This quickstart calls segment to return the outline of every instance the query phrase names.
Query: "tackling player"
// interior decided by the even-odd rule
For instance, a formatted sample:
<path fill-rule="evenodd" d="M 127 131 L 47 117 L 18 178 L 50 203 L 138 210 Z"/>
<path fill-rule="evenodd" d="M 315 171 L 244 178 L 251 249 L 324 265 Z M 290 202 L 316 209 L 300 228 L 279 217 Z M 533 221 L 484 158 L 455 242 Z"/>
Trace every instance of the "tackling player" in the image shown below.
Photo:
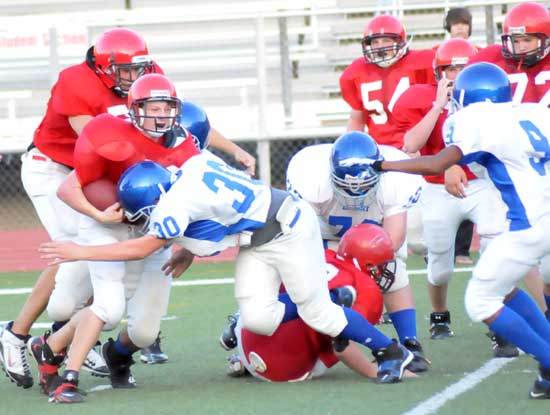
<path fill-rule="evenodd" d="M 428 365 L 417 337 L 415 304 L 406 269 L 407 252 L 406 247 L 407 212 L 419 199 L 424 181 L 421 178 L 399 174 L 380 176 L 360 161 L 381 153 L 386 157 L 392 159 L 408 158 L 404 153 L 392 147 L 382 145 L 378 146 L 368 134 L 361 132 L 348 132 L 340 137 L 332 144 L 323 144 L 306 147 L 295 154 L 289 163 L 287 171 L 287 189 L 306 201 L 314 208 L 322 234 L 329 248 L 336 246 L 337 241 L 354 225 L 362 223 L 372 223 L 382 226 L 392 240 L 397 262 L 396 281 L 384 296 L 385 305 L 401 343 L 415 354 L 415 359 L 407 369 L 416 372 L 428 370 Z"/>
<path fill-rule="evenodd" d="M 411 160 L 398 161 L 370 160 L 371 167 L 379 171 L 398 171 L 429 175 L 439 174 L 454 164 L 469 164 L 477 176 L 491 181 L 501 197 L 501 204 L 493 206 L 497 215 L 503 206 L 508 222 L 507 230 L 494 238 L 484 251 L 475 267 L 465 293 L 466 309 L 473 321 L 483 321 L 492 331 L 520 348 L 539 362 L 539 374 L 530 392 L 532 399 L 550 398 L 550 325 L 534 301 L 516 285 L 527 272 L 550 254 L 550 184 L 548 177 L 550 154 L 550 109 L 534 103 L 516 104 L 512 102 L 511 86 L 506 73 L 494 64 L 479 63 L 465 68 L 457 77 L 452 97 L 459 111 L 447 119 L 444 126 L 445 149 L 433 156 L 424 156 Z"/>

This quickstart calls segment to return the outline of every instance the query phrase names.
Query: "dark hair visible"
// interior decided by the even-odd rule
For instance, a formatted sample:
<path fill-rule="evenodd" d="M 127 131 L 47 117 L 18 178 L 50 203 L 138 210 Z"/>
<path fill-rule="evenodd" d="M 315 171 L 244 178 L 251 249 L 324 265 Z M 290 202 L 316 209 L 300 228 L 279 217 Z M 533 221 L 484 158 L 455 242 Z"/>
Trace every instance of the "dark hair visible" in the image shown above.
<path fill-rule="evenodd" d="M 447 13 L 444 22 L 444 29 L 450 33 L 451 25 L 458 23 L 464 23 L 469 25 L 469 35 L 471 35 L 472 29 L 472 16 L 470 12 L 467 8 L 463 7 L 458 7 L 456 8 L 451 8 Z"/>

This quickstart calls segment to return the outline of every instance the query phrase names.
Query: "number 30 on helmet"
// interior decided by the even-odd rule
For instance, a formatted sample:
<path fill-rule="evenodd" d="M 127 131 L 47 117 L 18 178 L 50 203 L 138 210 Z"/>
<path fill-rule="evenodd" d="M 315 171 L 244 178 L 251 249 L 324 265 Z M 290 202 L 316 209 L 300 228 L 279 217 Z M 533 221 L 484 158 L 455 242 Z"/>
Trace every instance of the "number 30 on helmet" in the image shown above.
<path fill-rule="evenodd" d="M 370 224 L 360 224 L 351 228 L 344 234 L 339 243 L 337 252 L 338 256 L 347 261 L 351 262 L 359 269 L 372 277 L 380 288 L 382 292 L 387 292 L 392 285 L 395 279 L 396 265 L 393 246 L 391 239 L 381 226 Z"/>

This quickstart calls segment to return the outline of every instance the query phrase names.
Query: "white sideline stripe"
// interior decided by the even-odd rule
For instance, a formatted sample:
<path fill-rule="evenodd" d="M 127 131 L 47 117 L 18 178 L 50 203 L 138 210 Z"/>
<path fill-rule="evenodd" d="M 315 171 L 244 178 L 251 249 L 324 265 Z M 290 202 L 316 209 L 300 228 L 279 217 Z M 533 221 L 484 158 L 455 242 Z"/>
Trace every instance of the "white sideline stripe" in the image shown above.
<path fill-rule="evenodd" d="M 50 329 L 53 323 L 54 322 L 41 322 L 39 323 L 34 323 L 31 328 L 32 329 Z M 180 318 L 174 315 L 168 315 L 161 318 L 162 321 L 171 321 L 179 319 Z M 0 327 L 6 325 L 11 321 L 7 320 L 5 321 L 0 321 Z M 127 320 L 123 318 L 122 322 L 127 322 Z"/>
<path fill-rule="evenodd" d="M 440 392 L 434 395 L 430 398 L 422 402 L 410 410 L 401 415 L 425 415 L 434 413 L 448 402 L 454 399 L 474 387 L 485 379 L 496 373 L 506 365 L 518 358 L 493 358 L 487 362 L 477 370 L 469 374 L 454 384 L 450 385 Z"/>
<path fill-rule="evenodd" d="M 219 278 L 217 279 L 203 279 L 183 281 L 173 281 L 171 286 L 190 286 L 213 285 L 217 285 L 230 284 L 234 283 L 234 278 Z M 28 294 L 32 291 L 32 287 L 25 288 L 0 289 L 0 295 L 13 295 Z M 420 269 L 416 270 L 409 270 L 408 273 L 410 275 L 421 275 L 426 274 L 427 270 L 425 269 Z M 474 269 L 471 266 L 466 268 L 458 268 L 453 271 L 456 273 L 470 272 Z"/>

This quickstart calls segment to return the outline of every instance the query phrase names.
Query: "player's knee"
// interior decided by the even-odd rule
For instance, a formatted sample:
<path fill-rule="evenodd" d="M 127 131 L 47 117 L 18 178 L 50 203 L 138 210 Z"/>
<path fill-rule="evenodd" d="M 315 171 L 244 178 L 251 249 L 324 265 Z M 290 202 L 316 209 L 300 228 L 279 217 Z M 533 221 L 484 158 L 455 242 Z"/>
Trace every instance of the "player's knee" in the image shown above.
<path fill-rule="evenodd" d="M 269 336 L 276 330 L 282 319 L 284 312 L 283 305 L 277 302 L 270 304 L 263 304 L 263 305 L 250 301 L 246 302 L 239 302 L 240 316 L 244 328 L 255 333 Z"/>
<path fill-rule="evenodd" d="M 452 276 L 452 271 L 440 271 L 438 272 L 433 272 L 429 274 L 428 273 L 427 279 L 430 284 L 434 286 L 439 286 L 443 285 L 447 283 L 451 280 Z"/>
<path fill-rule="evenodd" d="M 466 288 L 465 297 L 465 308 L 468 315 L 472 321 L 479 322 L 489 318 L 498 308 L 502 306 L 502 301 L 495 300 L 482 295 L 480 290 L 476 288 L 476 284 L 470 282 Z"/>
<path fill-rule="evenodd" d="M 105 322 L 104 330 L 108 331 L 116 328 L 122 319 L 125 311 L 125 303 L 118 301 L 107 302 L 101 301 L 95 301 L 98 299 L 94 299 L 94 303 L 92 304 L 91 309 L 101 320 Z"/>
<path fill-rule="evenodd" d="M 58 296 L 52 295 L 49 300 L 47 308 L 47 312 L 50 319 L 54 321 L 66 321 L 70 319 L 76 311 L 76 303 L 72 299 L 67 297 L 62 299 Z"/>
<path fill-rule="evenodd" d="M 134 345 L 140 348 L 144 348 L 149 346 L 153 344 L 159 333 L 160 327 L 160 321 L 156 322 L 150 321 L 144 321 L 128 325 L 128 335 L 130 339 Z"/>

